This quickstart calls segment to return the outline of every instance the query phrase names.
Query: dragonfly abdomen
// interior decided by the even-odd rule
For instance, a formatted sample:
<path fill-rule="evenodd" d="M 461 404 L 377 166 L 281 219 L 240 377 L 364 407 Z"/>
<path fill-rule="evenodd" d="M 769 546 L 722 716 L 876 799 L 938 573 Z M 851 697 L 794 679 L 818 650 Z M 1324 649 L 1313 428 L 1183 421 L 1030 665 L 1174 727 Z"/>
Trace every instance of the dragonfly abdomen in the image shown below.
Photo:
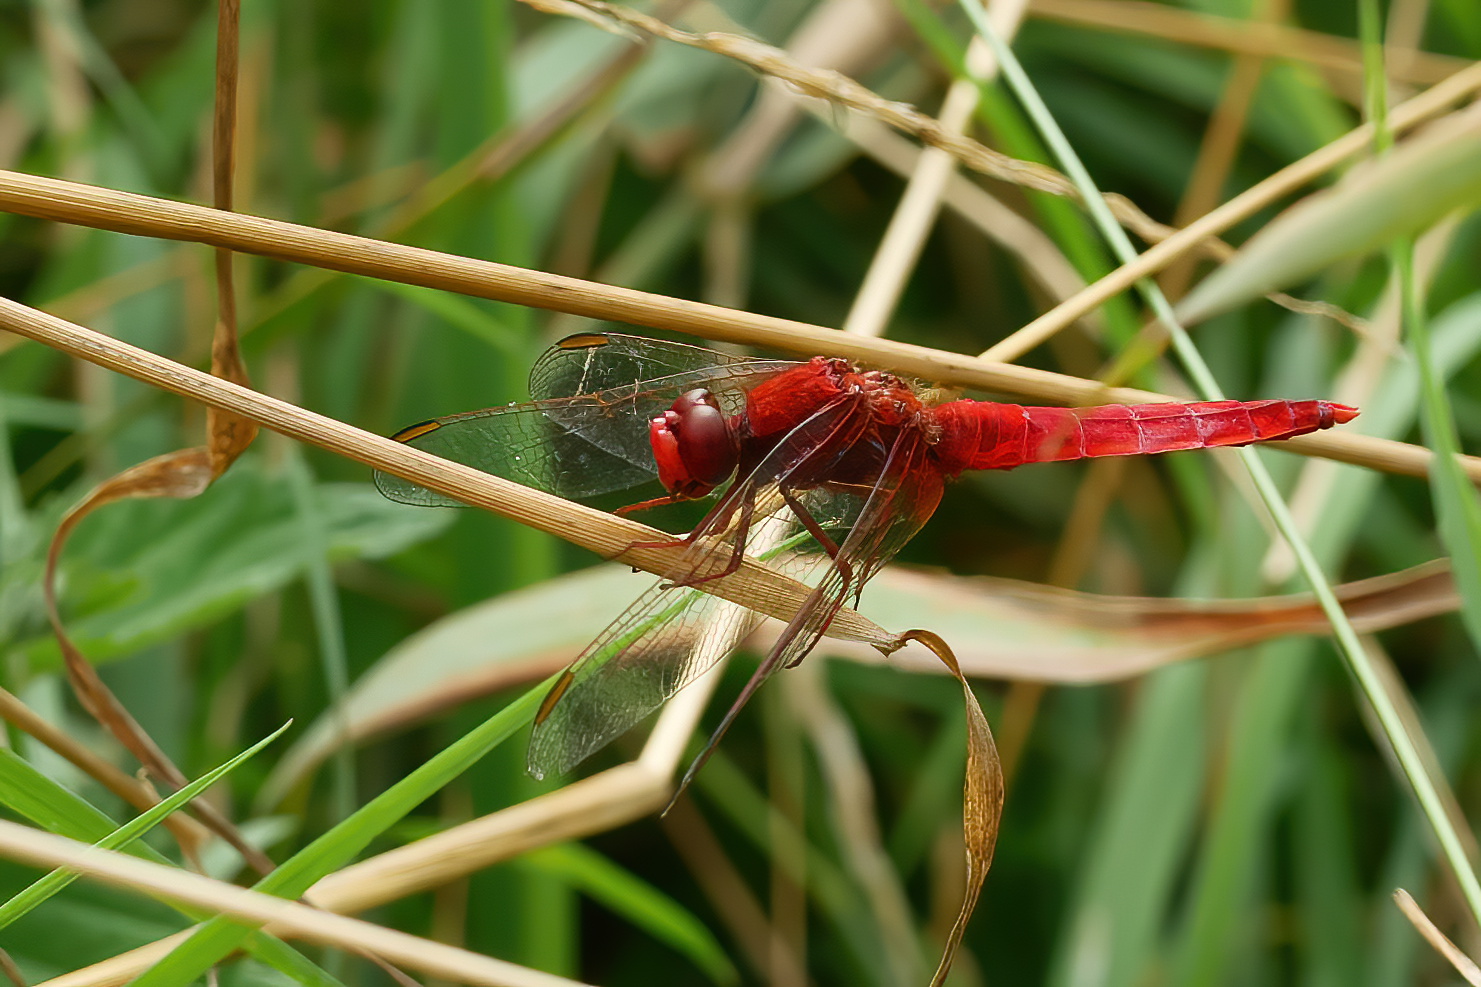
<path fill-rule="evenodd" d="M 961 400 L 934 409 L 942 437 L 935 450 L 939 462 L 950 475 L 966 469 L 1009 469 L 1026 463 L 1069 460 L 1087 457 L 1144 454 L 1278 440 L 1323 429 L 1351 420 L 1358 410 L 1326 401 L 1269 400 L 1248 402 L 1231 401 L 1102 406 L 1086 408 L 1033 407 Z"/>

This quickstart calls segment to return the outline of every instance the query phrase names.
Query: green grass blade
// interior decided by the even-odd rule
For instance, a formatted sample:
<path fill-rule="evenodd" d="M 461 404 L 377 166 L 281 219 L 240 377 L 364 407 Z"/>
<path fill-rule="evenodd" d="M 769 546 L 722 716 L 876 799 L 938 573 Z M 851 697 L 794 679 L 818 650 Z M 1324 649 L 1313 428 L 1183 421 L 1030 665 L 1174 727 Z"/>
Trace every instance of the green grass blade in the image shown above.
<path fill-rule="evenodd" d="M 288 729 L 291 721 L 232 759 L 187 785 L 96 842 L 97 846 L 107 849 L 119 849 L 128 845 L 259 752 Z M 75 879 L 78 875 L 58 868 L 38 880 L 0 906 L 0 929 L 4 928 L 60 891 Z"/>
<path fill-rule="evenodd" d="M 0 748 L 0 803 L 45 829 L 80 841 L 100 844 L 123 831 L 106 814 L 41 773 L 11 750 Z M 255 931 L 244 948 L 258 960 L 298 982 L 315 987 L 342 987 L 341 983 L 283 941 Z M 157 863 L 172 865 L 170 860 L 146 844 L 135 841 L 120 843 L 115 847 Z M 279 735 L 280 730 L 237 758 L 182 791 L 187 792 L 210 783 L 211 776 L 223 774 Z M 209 918 L 207 914 L 186 907 L 175 905 L 181 912 L 194 920 Z"/>
<path fill-rule="evenodd" d="M 314 882 L 346 863 L 374 840 L 526 723 L 534 713 L 551 682 L 531 690 L 434 757 L 278 867 L 255 885 L 253 889 L 291 899 L 302 895 Z M 219 916 L 204 924 L 187 940 L 134 982 L 136 987 L 189 984 L 239 946 L 253 931 Z"/>
<path fill-rule="evenodd" d="M 1459 883 L 1473 917 L 1481 924 L 1481 888 L 1460 838 L 1451 825 L 1434 784 L 1396 709 L 1391 705 L 1383 685 L 1314 554 L 1308 546 L 1263 463 L 1252 448 L 1243 448 L 1237 452 L 1276 526 L 1289 545 L 1322 610 L 1332 624 L 1338 648 L 1373 711 L 1442 848 L 1442 852 Z M 1135 259 L 1135 249 L 1113 216 L 1095 184 L 1044 105 L 1013 52 L 997 36 L 979 6 L 967 0 L 961 3 L 977 30 L 993 47 L 1003 72 L 1083 196 L 1088 210 L 1123 264 Z M 1223 397 L 1215 379 L 1155 282 L 1145 279 L 1137 284 L 1151 308 L 1168 330 L 1173 347 L 1200 395 L 1209 401 Z"/>
<path fill-rule="evenodd" d="M 1462 600 L 1460 615 L 1474 647 L 1481 653 L 1481 497 L 1457 460 L 1460 450 L 1455 419 L 1436 360 L 1427 314 L 1414 268 L 1413 244 L 1406 242 L 1396 246 L 1392 252 L 1396 271 L 1402 283 L 1405 335 L 1413 351 L 1420 378 L 1421 420 L 1426 442 L 1435 455 L 1430 468 L 1430 486 L 1440 536 L 1448 552 Z"/>
<path fill-rule="evenodd" d="M 580 844 L 560 844 L 535 851 L 521 858 L 521 863 L 554 874 L 689 959 L 714 983 L 722 986 L 738 983 L 739 974 L 714 936 L 702 922 L 667 895 L 595 851 Z"/>

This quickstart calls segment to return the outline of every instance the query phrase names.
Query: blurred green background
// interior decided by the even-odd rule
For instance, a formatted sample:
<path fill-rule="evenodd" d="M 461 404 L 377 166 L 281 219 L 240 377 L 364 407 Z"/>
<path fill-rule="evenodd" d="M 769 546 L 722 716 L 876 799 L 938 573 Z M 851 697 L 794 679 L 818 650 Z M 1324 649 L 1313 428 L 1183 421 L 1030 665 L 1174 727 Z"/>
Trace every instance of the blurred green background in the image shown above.
<path fill-rule="evenodd" d="M 827 325 L 841 325 L 903 189 L 901 177 L 806 114 L 776 121 L 753 73 L 718 56 L 657 42 L 643 52 L 589 25 L 498 0 L 356 3 L 260 0 L 243 6 L 238 210 Z M 1013 763 L 999 851 L 953 983 L 1394 985 L 1456 982 L 1387 901 L 1392 887 L 1408 887 L 1443 925 L 1464 918 L 1460 901 L 1432 860 L 1424 824 L 1368 735 L 1346 676 L 1325 640 L 1301 638 L 1230 652 L 1121 684 L 1073 688 L 981 681 L 977 689 Z M 294 717 L 301 733 L 414 632 L 503 593 L 546 586 L 527 606 L 555 626 L 601 625 L 644 586 L 640 576 L 581 594 L 552 579 L 595 562 L 588 553 L 481 512 L 415 511 L 379 499 L 364 467 L 266 435 L 201 499 L 113 505 L 85 522 L 67 548 L 62 570 L 67 626 L 137 718 L 189 774 L 199 774 Z M 781 675 L 735 727 L 683 813 L 535 854 L 372 913 L 372 919 L 600 985 L 782 981 L 706 890 L 732 872 L 770 932 L 818 984 L 894 984 L 889 925 L 839 831 L 802 707 Z M 1140 4 L 1122 0 L 1057 0 L 1032 6 L 1015 48 L 1097 181 L 1166 223 L 1178 220 L 1195 172 L 1232 195 L 1361 121 L 1357 12 L 1348 2 Z M 964 479 L 901 561 L 1114 594 L 1248 596 L 1298 587 L 1261 569 L 1272 541 L 1241 490 L 1210 456 L 1183 454 L 1116 465 L 1054 464 Z M 0 1 L 0 167 L 169 197 L 207 202 L 216 10 L 195 0 Z M 257 388 L 384 435 L 418 419 L 522 399 L 528 364 L 554 339 L 592 322 L 244 257 L 238 264 L 244 351 Z M 201 441 L 202 409 L 0 333 L 0 677 L 5 688 L 126 764 L 70 697 L 42 612 L 39 575 L 57 518 L 91 486 L 127 465 Z M 875 817 L 924 981 L 958 897 L 962 719 L 950 681 L 817 657 L 828 696 L 844 714 L 876 792 Z M 0 292 L 192 365 L 204 365 L 215 306 L 208 249 L 0 216 Z M 883 95 L 935 111 L 970 35 L 960 11 L 903 0 L 884 10 L 864 0 L 729 0 L 662 11 L 697 29 L 741 30 L 782 47 L 827 16 L 833 62 Z M 1349 374 L 1364 341 L 1338 322 L 1259 303 L 1197 328 L 1195 340 L 1233 397 L 1359 397 L 1372 431 L 1418 442 L 1411 367 L 1394 353 L 1364 382 Z M 908 285 L 888 336 L 953 351 L 978 352 L 1052 305 L 1033 269 L 948 204 Z M 284 748 L 272 748 L 232 776 L 225 807 L 280 860 L 521 692 L 526 684 L 474 698 L 328 761 L 274 806 L 255 801 Z M 1335 579 L 1387 573 L 1442 555 L 1425 481 L 1342 468 L 1306 496 L 1312 541 Z M 1416 699 L 1424 729 L 1468 811 L 1477 809 L 1476 656 L 1458 620 L 1443 617 L 1378 638 Z M 182 928 L 171 910 L 80 882 L 0 937 L 32 982 Z M 1481 271 L 1474 217 L 1430 235 L 1426 302 L 1464 448 L 1481 441 Z M 1385 23 L 1446 60 L 1393 57 L 1395 100 L 1481 53 L 1481 9 L 1466 0 L 1394 0 Z M 533 796 L 519 734 L 372 847 L 380 849 Z M 1022 361 L 1089 378 L 1114 361 L 1141 327 L 1140 305 L 1123 297 Z M 1088 281 L 1111 266 L 1087 223 L 1064 201 L 989 182 Z M 1382 256 L 1340 263 L 1295 291 L 1372 320 L 1374 337 L 1396 317 Z M 1263 59 L 1186 38 L 1194 14 L 1232 46 L 1260 21 L 1346 39 L 1347 68 L 1308 60 L 1316 44 L 1282 33 Z M 1019 158 L 1043 155 L 1011 97 L 990 86 L 976 121 L 983 141 Z M 61 760 L 12 731 L 12 747 L 45 773 L 124 819 L 120 806 Z M 493 664 L 524 661 L 514 610 L 480 644 Z M 390 686 L 415 697 L 439 672 L 402 662 Z M 325 962 L 349 983 L 381 982 L 385 974 L 359 959 Z M 718 856 L 683 853 L 673 829 L 713 834 Z M 1186 392 L 1173 368 L 1155 362 L 1137 382 Z M 3 862 L 0 889 L 12 894 L 36 872 Z M 282 979 L 250 961 L 231 968 L 241 983 Z M 1292 485 L 1303 463 L 1273 452 L 1269 465 Z M 1234 140 L 1228 169 L 1209 164 L 1214 139 Z M 631 738 L 592 762 L 609 766 L 637 749 Z M 751 670 L 742 659 L 721 689 L 731 695 Z"/>

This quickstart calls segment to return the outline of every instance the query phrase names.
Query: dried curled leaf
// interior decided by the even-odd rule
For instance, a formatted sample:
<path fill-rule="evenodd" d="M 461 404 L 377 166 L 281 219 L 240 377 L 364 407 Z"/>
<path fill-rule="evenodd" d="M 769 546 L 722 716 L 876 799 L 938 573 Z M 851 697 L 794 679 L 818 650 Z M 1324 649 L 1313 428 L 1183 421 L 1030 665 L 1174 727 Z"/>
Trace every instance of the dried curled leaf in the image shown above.
<path fill-rule="evenodd" d="M 1003 770 L 989 724 L 949 645 L 938 635 L 930 631 L 917 629 L 902 634 L 899 642 L 917 641 L 931 650 L 962 686 L 967 723 L 967 755 L 963 797 L 964 838 L 966 855 L 966 889 L 961 907 L 947 939 L 939 965 L 931 981 L 931 987 L 940 987 L 947 977 L 991 864 L 1001 820 L 1005 789 Z"/>

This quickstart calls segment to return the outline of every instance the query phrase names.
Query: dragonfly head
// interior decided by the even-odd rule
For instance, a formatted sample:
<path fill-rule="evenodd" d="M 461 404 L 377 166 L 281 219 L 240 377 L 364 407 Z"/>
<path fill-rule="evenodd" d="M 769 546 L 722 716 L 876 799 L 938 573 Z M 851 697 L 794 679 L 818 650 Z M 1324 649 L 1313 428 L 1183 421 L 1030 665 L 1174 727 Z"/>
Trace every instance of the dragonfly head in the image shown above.
<path fill-rule="evenodd" d="M 650 441 L 657 465 L 660 482 L 672 496 L 682 499 L 693 499 L 706 496 L 734 472 L 739 456 L 739 444 L 735 431 L 713 395 L 708 390 L 697 389 L 684 393 L 667 411 L 649 421 Z"/>

